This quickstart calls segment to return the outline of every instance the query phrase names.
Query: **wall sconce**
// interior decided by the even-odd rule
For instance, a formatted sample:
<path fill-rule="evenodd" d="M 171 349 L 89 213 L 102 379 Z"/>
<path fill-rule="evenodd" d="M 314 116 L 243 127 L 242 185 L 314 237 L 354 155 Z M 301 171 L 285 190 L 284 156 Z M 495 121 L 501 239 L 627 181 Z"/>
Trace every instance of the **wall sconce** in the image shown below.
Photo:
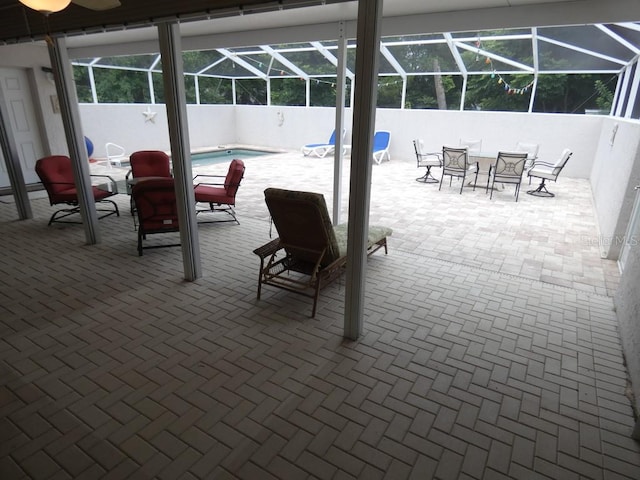
<path fill-rule="evenodd" d="M 66 8 L 70 4 L 71 0 L 19 0 L 22 4 L 45 15 L 48 15 L 52 13 L 58 12 Z"/>

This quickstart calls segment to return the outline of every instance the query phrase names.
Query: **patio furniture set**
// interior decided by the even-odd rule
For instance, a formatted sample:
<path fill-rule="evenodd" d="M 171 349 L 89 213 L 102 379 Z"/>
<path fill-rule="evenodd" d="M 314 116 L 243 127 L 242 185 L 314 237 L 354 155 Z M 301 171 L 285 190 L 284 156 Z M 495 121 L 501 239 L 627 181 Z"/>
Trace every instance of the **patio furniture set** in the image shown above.
<path fill-rule="evenodd" d="M 542 180 L 537 188 L 526 192 L 532 196 L 553 197 L 554 193 L 547 191 L 546 180 L 555 181 L 573 153 L 569 149 L 565 149 L 554 163 L 538 160 L 539 144 L 519 142 L 515 150 L 492 152 L 482 151 L 482 140 L 460 140 L 460 146 L 443 146 L 442 152 L 425 152 L 423 140 L 417 139 L 413 141 L 418 168 L 426 168 L 425 174 L 415 180 L 424 183 L 439 183 L 440 191 L 445 176 L 449 176 L 451 187 L 453 177 L 461 179 L 460 193 L 462 193 L 468 176 L 474 176 L 473 180 L 466 184 L 475 190 L 478 183 L 478 175 L 486 175 L 485 193 L 491 192 L 491 199 L 497 183 L 502 184 L 511 184 L 515 186 L 515 198 L 517 203 L 521 183 L 525 170 L 530 180 L 534 177 Z M 441 180 L 436 179 L 431 172 L 433 167 L 442 168 Z"/>
<path fill-rule="evenodd" d="M 131 214 L 134 218 L 134 226 L 138 233 L 138 254 L 142 255 L 144 249 L 179 245 L 177 244 L 165 244 L 144 246 L 143 242 L 149 234 L 178 232 L 178 219 L 174 179 L 172 175 L 169 156 L 162 151 L 148 150 L 135 152 L 129 158 L 131 170 L 125 176 L 126 193 L 130 195 Z M 230 164 L 226 176 L 216 175 L 197 175 L 194 179 L 194 193 L 196 205 L 196 214 L 223 212 L 231 218 L 202 220 L 198 223 L 225 222 L 235 222 L 239 224 L 234 210 L 236 194 L 244 175 L 245 167 L 242 160 L 234 159 Z M 79 213 L 79 199 L 74 179 L 71 161 L 67 156 L 54 155 L 42 158 L 36 162 L 36 171 L 47 193 L 51 205 L 65 205 L 51 216 L 48 225 L 55 223 L 83 223 L 77 217 L 70 219 L 65 218 Z M 98 204 L 111 203 L 111 209 L 98 208 L 102 218 L 115 214 L 119 216 L 118 205 L 109 198 L 119 193 L 117 184 L 113 178 L 107 175 L 91 175 L 93 199 Z"/>
<path fill-rule="evenodd" d="M 262 285 L 269 285 L 313 298 L 312 318 L 316 313 L 320 290 L 334 281 L 345 271 L 347 258 L 347 223 L 333 227 L 327 208 L 324 196 L 318 193 L 267 188 L 264 193 L 267 206 L 279 236 L 253 251 L 260 259 L 257 299 L 261 299 Z M 158 243 L 144 245 L 147 236 L 153 234 L 167 234 L 179 231 L 176 195 L 169 157 L 163 151 L 137 151 L 129 157 L 131 169 L 126 176 L 126 189 L 130 197 L 131 212 L 137 232 L 137 250 L 141 257 L 145 249 L 180 246 L 180 243 Z M 62 220 L 67 217 L 79 213 L 79 202 L 70 158 L 66 156 L 50 156 L 37 160 L 36 170 L 48 194 L 51 205 L 66 205 L 53 214 L 48 223 L 83 223 L 78 220 Z M 239 224 L 234 211 L 235 196 L 245 171 L 243 160 L 233 159 L 225 176 L 199 175 L 194 178 L 194 192 L 196 204 L 206 204 L 208 208 L 198 208 L 197 214 L 205 212 L 225 212 L 231 219 L 211 221 L 232 221 Z M 119 213 L 118 206 L 110 197 L 118 194 L 117 184 L 112 177 L 104 175 L 91 175 L 100 184 L 92 186 L 94 201 L 101 204 L 107 202 L 113 207 L 109 210 L 99 209 L 103 214 L 100 218 Z M 367 254 L 370 255 L 382 247 L 387 254 L 387 238 L 393 233 L 389 227 L 370 225 L 367 234 Z"/>

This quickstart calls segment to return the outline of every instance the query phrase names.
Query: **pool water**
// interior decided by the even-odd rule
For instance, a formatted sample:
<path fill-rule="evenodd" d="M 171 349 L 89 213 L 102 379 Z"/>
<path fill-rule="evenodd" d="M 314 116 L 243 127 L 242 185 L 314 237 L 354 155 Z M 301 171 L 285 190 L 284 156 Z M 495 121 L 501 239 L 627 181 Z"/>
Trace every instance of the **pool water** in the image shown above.
<path fill-rule="evenodd" d="M 197 153 L 191 155 L 192 161 L 192 165 L 200 166 L 226 162 L 235 159 L 241 159 L 243 160 L 256 157 L 273 154 L 278 152 L 247 149 L 225 149 L 223 150 L 219 150 Z"/>

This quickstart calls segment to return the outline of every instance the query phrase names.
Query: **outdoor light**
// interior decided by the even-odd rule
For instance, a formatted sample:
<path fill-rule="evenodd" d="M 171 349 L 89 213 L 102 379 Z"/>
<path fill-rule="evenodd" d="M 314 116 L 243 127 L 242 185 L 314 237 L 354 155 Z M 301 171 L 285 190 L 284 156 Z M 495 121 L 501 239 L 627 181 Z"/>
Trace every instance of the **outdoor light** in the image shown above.
<path fill-rule="evenodd" d="M 19 0 L 22 4 L 45 15 L 48 15 L 52 13 L 58 12 L 64 9 L 69 5 L 71 0 Z"/>

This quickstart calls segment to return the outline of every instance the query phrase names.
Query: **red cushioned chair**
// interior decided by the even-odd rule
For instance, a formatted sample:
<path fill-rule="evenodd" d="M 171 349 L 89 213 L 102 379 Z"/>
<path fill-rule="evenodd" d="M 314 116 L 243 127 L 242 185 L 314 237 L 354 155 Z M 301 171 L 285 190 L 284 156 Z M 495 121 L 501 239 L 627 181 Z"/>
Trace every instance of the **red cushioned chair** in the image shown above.
<path fill-rule="evenodd" d="M 207 203 L 210 208 L 202 209 L 198 209 L 196 213 L 211 212 L 224 212 L 231 216 L 231 219 L 202 221 L 201 223 L 221 222 L 229 222 L 233 221 L 239 224 L 234 211 L 236 193 L 239 187 L 245 171 L 244 161 L 237 159 L 233 159 L 230 165 L 226 177 L 215 175 L 197 175 L 193 180 L 199 182 L 194 186 L 196 203 Z M 224 183 L 219 181 L 224 177 Z"/>
<path fill-rule="evenodd" d="M 67 217 L 79 213 L 80 209 L 78 205 L 78 195 L 74 179 L 71 160 L 68 156 L 56 155 L 39 159 L 36 163 L 35 170 L 47 192 L 51 206 L 64 204 L 70 207 L 58 210 L 51 216 L 48 225 L 55 223 L 72 223 L 79 224 L 83 221 L 73 220 L 61 220 Z M 97 208 L 97 212 L 106 212 L 98 215 L 99 219 L 115 214 L 119 217 L 119 210 L 117 204 L 108 198 L 118 193 L 117 185 L 112 177 L 105 175 L 91 175 L 93 196 L 96 203 L 110 203 L 113 208 L 105 209 Z"/>
<path fill-rule="evenodd" d="M 128 192 L 130 195 L 132 187 L 142 178 L 168 178 L 172 177 L 170 158 L 165 152 L 156 150 L 145 150 L 132 153 L 129 159 L 130 165 L 130 169 L 125 178 Z M 134 215 L 134 202 L 131 198 L 131 214 Z"/>
<path fill-rule="evenodd" d="M 143 178 L 132 187 L 132 198 L 135 205 L 138 222 L 137 226 L 138 232 L 138 253 L 141 257 L 144 249 L 180 246 L 180 243 L 158 243 L 148 246 L 143 246 L 143 240 L 146 240 L 147 235 L 176 232 L 179 230 L 174 178 Z"/>

